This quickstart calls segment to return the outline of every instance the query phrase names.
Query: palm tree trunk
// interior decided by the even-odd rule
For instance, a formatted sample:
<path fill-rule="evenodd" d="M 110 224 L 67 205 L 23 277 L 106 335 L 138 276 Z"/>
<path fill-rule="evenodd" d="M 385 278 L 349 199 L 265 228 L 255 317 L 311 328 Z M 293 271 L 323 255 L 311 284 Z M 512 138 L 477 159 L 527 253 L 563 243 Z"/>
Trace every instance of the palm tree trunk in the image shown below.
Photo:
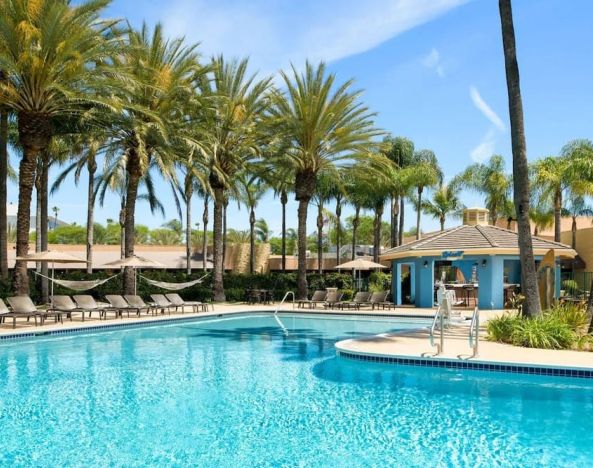
<path fill-rule="evenodd" d="M 49 145 L 52 132 L 50 122 L 45 116 L 20 112 L 18 116 L 18 122 L 19 140 L 23 148 L 21 161 L 19 167 L 19 196 L 17 212 L 16 241 L 16 257 L 27 256 L 29 245 L 30 215 L 32 192 L 34 184 L 37 161 L 38 155 Z M 29 280 L 26 262 L 19 261 L 15 263 L 13 288 L 17 295 L 29 295 Z"/>
<path fill-rule="evenodd" d="M 87 161 L 88 180 L 87 203 L 87 216 L 86 239 L 86 249 L 87 273 L 90 274 L 93 272 L 93 256 L 94 234 L 94 205 L 95 201 L 94 178 L 97 167 L 94 154 L 89 153 Z"/>
<path fill-rule="evenodd" d="M 336 217 L 336 265 L 339 265 L 341 261 L 341 220 L 342 204 L 341 195 L 336 198 L 336 213 L 335 211 Z"/>
<path fill-rule="evenodd" d="M 444 216 L 441 216 L 440 219 L 440 230 L 443 231 L 445 230 L 445 222 L 446 220 Z"/>
<path fill-rule="evenodd" d="M 561 223 L 562 201 L 562 194 L 561 190 L 556 190 L 554 197 L 554 238 L 555 242 L 561 242 Z"/>
<path fill-rule="evenodd" d="M 419 186 L 418 191 L 418 201 L 416 209 L 417 213 L 416 230 L 416 240 L 419 240 L 421 237 L 421 216 L 422 196 L 423 188 Z"/>
<path fill-rule="evenodd" d="M 519 74 L 516 54 L 515 37 L 510 0 L 499 0 L 499 4 L 507 83 L 512 144 L 513 165 L 514 202 L 516 208 L 521 269 L 521 280 L 522 292 L 525 297 L 523 312 L 526 316 L 535 316 L 541 314 L 541 305 L 538 289 L 529 218 L 530 190 L 522 105 Z"/>
<path fill-rule="evenodd" d="M 186 274 L 189 276 L 192 272 L 191 261 L 192 229 L 192 222 L 191 201 L 193 194 L 193 187 L 191 177 L 192 176 L 188 173 L 185 180 L 185 190 L 186 212 Z"/>
<path fill-rule="evenodd" d="M 384 207 L 383 203 L 379 203 L 375 208 L 374 231 L 373 254 L 373 261 L 377 263 L 379 262 L 380 249 L 381 245 L 381 238 L 382 218 Z"/>
<path fill-rule="evenodd" d="M 138 156 L 134 150 L 131 150 L 128 157 L 127 170 L 128 178 L 126 194 L 125 209 L 124 232 L 125 236 L 124 247 L 124 257 L 129 257 L 134 255 L 135 239 L 135 208 L 141 174 L 140 163 Z M 124 294 L 134 294 L 135 286 L 135 273 L 132 267 L 126 267 L 124 270 Z"/>
<path fill-rule="evenodd" d="M 404 236 L 404 219 L 405 201 L 404 196 L 400 197 L 400 202 L 399 223 L 398 244 L 398 245 L 402 245 L 403 244 Z"/>
<path fill-rule="evenodd" d="M 307 239 L 306 230 L 307 214 L 309 199 L 299 199 L 298 214 L 298 259 L 297 282 L 297 299 L 307 299 L 307 279 L 306 275 L 307 267 L 307 258 L 306 254 L 307 248 Z"/>
<path fill-rule="evenodd" d="M 44 251 L 48 249 L 48 189 L 49 155 L 44 151 L 41 155 L 42 160 L 41 165 L 40 192 L 41 192 L 40 201 L 40 208 L 39 212 L 40 220 L 39 226 L 40 226 L 39 234 L 40 238 L 40 250 Z M 43 275 L 41 278 L 41 301 L 45 303 L 49 302 L 49 289 L 48 278 L 47 280 L 49 266 L 47 262 L 43 262 L 41 265 L 41 274 Z"/>
<path fill-rule="evenodd" d="M 255 271 L 255 223 L 256 221 L 254 208 L 251 206 L 250 212 L 250 216 L 249 220 L 250 224 L 250 272 L 252 275 Z"/>
<path fill-rule="evenodd" d="M 393 194 L 391 201 L 391 242 L 390 246 L 393 248 L 399 245 L 399 213 L 400 203 L 399 196 Z"/>
<path fill-rule="evenodd" d="M 7 190 L 8 158 L 7 146 L 8 138 L 8 111 L 0 105 L 0 277 L 4 278 L 8 278 L 8 240 L 7 231 L 8 227 L 7 218 Z"/>
<path fill-rule="evenodd" d="M 213 249 L 214 264 L 213 273 L 213 300 L 217 302 L 222 302 L 226 300 L 224 289 L 223 280 L 224 267 L 223 260 L 223 212 L 225 196 L 223 187 L 217 186 L 213 184 L 214 197 L 213 230 Z"/>
<path fill-rule="evenodd" d="M 207 194 L 204 197 L 204 209 L 202 218 L 203 224 L 202 250 L 203 262 L 202 261 L 203 268 L 204 273 L 207 271 L 208 237 L 208 233 L 207 229 L 208 225 L 208 206 L 209 198 Z"/>
<path fill-rule="evenodd" d="M 572 249 L 576 249 L 576 245 L 577 227 L 577 223 L 576 218 L 574 215 L 572 218 L 571 234 L 572 232 L 572 240 L 571 245 Z"/>
<path fill-rule="evenodd" d="M 120 232 L 120 257 L 121 259 L 125 258 L 125 195 L 122 195 L 121 199 L 120 208 L 119 218 Z"/>
<path fill-rule="evenodd" d="M 282 223 L 281 244 L 282 266 L 282 272 L 285 273 L 286 271 L 286 205 L 288 201 L 287 195 L 286 191 L 282 191 L 280 199 L 282 206 Z"/>
<path fill-rule="evenodd" d="M 357 233 L 360 221 L 360 207 L 355 205 L 355 214 L 352 223 L 352 243 L 351 260 L 355 260 L 356 256 Z"/>
<path fill-rule="evenodd" d="M 318 274 L 323 274 L 323 205 L 321 202 L 318 204 L 317 227 L 317 247 L 318 253 L 317 251 L 318 265 Z"/>
<path fill-rule="evenodd" d="M 225 201 L 223 209 L 223 266 L 226 266 L 226 262 L 227 242 L 227 214 L 228 202 L 228 197 L 225 197 Z"/>

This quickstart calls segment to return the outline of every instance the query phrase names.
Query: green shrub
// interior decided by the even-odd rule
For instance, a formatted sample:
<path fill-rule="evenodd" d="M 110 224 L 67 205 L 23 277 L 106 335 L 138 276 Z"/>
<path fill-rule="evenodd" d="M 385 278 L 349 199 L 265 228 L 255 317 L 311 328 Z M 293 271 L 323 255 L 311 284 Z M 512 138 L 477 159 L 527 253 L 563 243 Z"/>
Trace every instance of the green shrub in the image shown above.
<path fill-rule="evenodd" d="M 373 272 L 369 277 L 369 291 L 374 292 L 388 291 L 391 290 L 391 274 L 383 273 L 385 272 Z"/>
<path fill-rule="evenodd" d="M 520 320 L 511 333 L 512 344 L 519 346 L 534 348 L 551 349 L 569 349 L 574 345 L 577 339 L 577 335 L 567 324 L 562 322 L 553 316 L 547 315 L 543 315 L 535 318 Z"/>
<path fill-rule="evenodd" d="M 562 281 L 562 289 L 565 290 L 568 295 L 573 295 L 577 292 L 578 288 L 578 283 L 574 280 L 566 280 Z"/>
<path fill-rule="evenodd" d="M 352 299 L 354 295 L 354 291 L 351 289 L 345 289 L 341 291 L 343 292 L 342 301 L 348 301 Z"/>
<path fill-rule="evenodd" d="M 578 333 L 582 332 L 586 332 L 589 324 L 589 320 L 585 308 L 579 305 L 565 304 L 556 306 L 545 313 L 546 316 L 554 318 L 560 322 L 569 326 L 571 330 Z"/>
<path fill-rule="evenodd" d="M 522 319 L 518 314 L 508 313 L 499 317 L 489 320 L 487 324 L 488 339 L 495 341 L 507 343 L 512 343 L 512 333 Z"/>

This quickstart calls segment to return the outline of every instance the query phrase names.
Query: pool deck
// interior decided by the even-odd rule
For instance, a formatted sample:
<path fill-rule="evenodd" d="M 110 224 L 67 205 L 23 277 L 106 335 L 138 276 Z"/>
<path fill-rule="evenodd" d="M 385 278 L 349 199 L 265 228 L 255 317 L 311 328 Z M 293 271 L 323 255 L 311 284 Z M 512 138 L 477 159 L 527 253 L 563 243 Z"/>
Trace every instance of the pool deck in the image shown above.
<path fill-rule="evenodd" d="M 338 342 L 335 347 L 340 352 L 361 356 L 407 358 L 417 358 L 431 360 L 463 361 L 557 367 L 593 370 L 593 352 L 586 352 L 524 348 L 486 341 L 486 332 L 484 324 L 488 319 L 501 313 L 501 311 L 482 311 L 478 357 L 473 357 L 468 341 L 469 320 L 458 323 L 453 323 L 446 333 L 443 352 L 437 356 L 435 348 L 430 346 L 428 329 L 424 328 L 395 334 L 383 334 Z M 207 312 L 165 315 L 134 317 L 121 319 L 115 318 L 100 320 L 96 317 L 82 321 L 79 315 L 74 316 L 74 321 L 64 320 L 63 324 L 47 320 L 45 325 L 36 327 L 33 322 L 28 323 L 22 319 L 17 320 L 17 327 L 13 330 L 11 321 L 0 325 L 0 339 L 5 339 L 15 335 L 30 334 L 45 334 L 57 331 L 93 329 L 99 327 L 116 325 L 147 324 L 203 317 L 214 317 L 243 312 L 274 312 L 278 305 L 253 305 L 224 303 L 215 305 L 215 309 Z M 361 315 L 413 317 L 433 318 L 434 309 L 399 308 L 394 310 L 352 310 L 348 311 L 309 309 L 293 309 L 299 313 L 336 313 L 350 315 Z M 290 306 L 282 306 L 281 312 L 294 312 Z M 472 312 L 468 310 L 463 312 L 466 317 Z"/>

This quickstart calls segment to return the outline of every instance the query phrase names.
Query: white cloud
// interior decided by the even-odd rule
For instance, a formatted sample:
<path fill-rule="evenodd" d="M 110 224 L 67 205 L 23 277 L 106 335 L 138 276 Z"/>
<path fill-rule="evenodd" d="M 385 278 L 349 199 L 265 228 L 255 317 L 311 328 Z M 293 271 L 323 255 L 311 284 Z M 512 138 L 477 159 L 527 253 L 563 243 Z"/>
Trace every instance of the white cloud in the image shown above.
<path fill-rule="evenodd" d="M 435 48 L 433 48 L 430 53 L 423 57 L 421 60 L 422 65 L 429 69 L 434 69 L 439 77 L 444 78 L 445 74 L 444 73 L 444 69 L 442 65 L 439 51 Z"/>
<path fill-rule="evenodd" d="M 488 104 L 484 101 L 476 87 L 472 85 L 470 88 L 470 96 L 475 107 L 482 112 L 483 115 L 497 128 L 503 132 L 507 129 L 501 119 Z"/>
<path fill-rule="evenodd" d="M 471 158 L 476 162 L 483 162 L 493 155 L 495 151 L 496 142 L 494 129 L 490 128 L 487 132 L 482 138 L 479 144 L 475 147 L 474 147 L 470 153 Z"/>
<path fill-rule="evenodd" d="M 368 0 L 364 2 L 357 0 L 327 0 L 320 2 L 313 0 L 302 0 L 298 2 L 271 2 L 267 0 L 255 0 L 248 2 L 238 2 L 230 0 L 220 0 L 216 2 L 201 0 L 173 0 L 166 6 L 160 6 L 165 25 L 170 34 L 185 35 L 191 40 L 201 42 L 201 51 L 207 55 L 222 53 L 229 56 L 250 56 L 253 67 L 265 73 L 273 73 L 292 62 L 299 66 L 307 59 L 316 62 L 323 60 L 329 62 L 367 51 L 404 32 L 429 21 L 464 3 L 469 0 Z M 443 70 L 437 67 L 436 72 L 442 74 Z"/>

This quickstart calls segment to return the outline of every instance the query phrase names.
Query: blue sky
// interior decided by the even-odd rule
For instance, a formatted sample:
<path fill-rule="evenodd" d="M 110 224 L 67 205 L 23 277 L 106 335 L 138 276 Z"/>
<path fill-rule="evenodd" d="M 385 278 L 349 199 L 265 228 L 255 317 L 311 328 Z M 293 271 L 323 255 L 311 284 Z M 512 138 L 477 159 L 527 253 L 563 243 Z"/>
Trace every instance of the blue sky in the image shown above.
<path fill-rule="evenodd" d="M 127 17 L 133 25 L 162 21 L 170 35 L 185 35 L 189 40 L 199 42 L 204 58 L 221 52 L 228 56 L 249 56 L 254 70 L 271 75 L 293 62 L 299 67 L 307 58 L 313 61 L 325 60 L 341 80 L 356 78 L 356 86 L 365 90 L 364 102 L 378 114 L 377 125 L 387 131 L 413 139 L 418 149 L 429 148 L 436 153 L 448 179 L 471 163 L 483 160 L 494 153 L 502 154 L 512 169 L 506 88 L 497 1 L 491 0 L 359 0 L 292 1 L 288 0 L 214 1 L 193 0 L 145 1 L 114 0 L 106 14 L 113 17 Z M 593 29 L 590 22 L 593 12 L 593 2 L 586 0 L 514 0 L 513 5 L 525 116 L 528 155 L 530 159 L 558 153 L 565 143 L 574 138 L 593 138 L 591 78 L 593 74 Z M 85 223 L 85 185 L 76 188 L 72 179 L 50 201 L 50 206 L 61 207 L 60 218 L 70 222 Z M 162 182 L 161 199 L 167 210 L 166 217 L 153 216 L 142 201 L 138 207 L 136 221 L 154 227 L 176 216 L 173 200 L 166 185 Z M 266 218 L 276 235 L 280 230 L 280 205 L 271 195 L 260 203 L 256 216 Z M 230 206 L 228 226 L 245 230 L 248 225 L 248 212 Z M 117 218 L 119 200 L 111 196 L 104 207 L 97 207 L 97 221 L 104 222 L 106 218 Z M 482 205 L 480 197 L 467 192 L 462 200 L 467 206 Z M 290 201 L 288 225 L 296 228 L 296 204 Z M 437 222 L 424 216 L 423 230 L 437 229 Z M 194 218 L 201 219 L 201 200 L 194 201 Z M 13 184 L 9 188 L 9 200 L 16 203 L 17 189 Z M 415 222 L 410 208 L 406 220 L 407 228 Z M 315 230 L 311 212 L 309 232 Z"/>

